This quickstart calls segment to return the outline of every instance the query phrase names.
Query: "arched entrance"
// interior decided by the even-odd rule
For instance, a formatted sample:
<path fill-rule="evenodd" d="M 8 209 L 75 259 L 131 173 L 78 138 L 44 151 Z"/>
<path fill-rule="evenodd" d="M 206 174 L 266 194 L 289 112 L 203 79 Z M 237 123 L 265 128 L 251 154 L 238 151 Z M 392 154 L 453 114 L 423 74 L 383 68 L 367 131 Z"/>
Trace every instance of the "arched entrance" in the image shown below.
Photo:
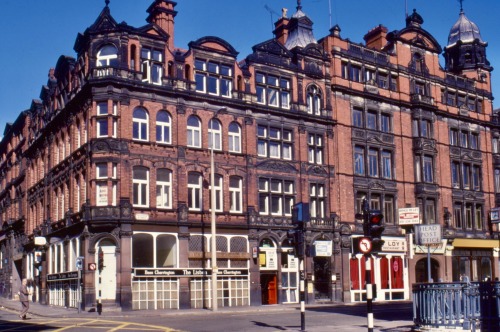
<path fill-rule="evenodd" d="M 105 301 L 116 300 L 116 246 L 112 240 L 104 239 L 97 243 L 96 248 L 95 261 L 98 262 L 98 268 L 96 271 L 95 276 L 96 294 L 98 299 Z M 99 260 L 102 260 L 102 269 L 99 268 Z"/>
<path fill-rule="evenodd" d="M 260 280 L 262 296 L 262 305 L 273 304 L 278 304 L 278 266 L 277 245 L 270 239 L 266 238 L 261 241 L 259 245 L 259 256 L 260 276 Z"/>
<path fill-rule="evenodd" d="M 415 278 L 416 282 L 428 282 L 428 262 L 427 258 L 422 258 L 416 263 L 415 270 Z M 434 259 L 431 258 L 431 277 L 434 282 L 436 282 L 440 280 L 439 271 L 439 262 Z"/>

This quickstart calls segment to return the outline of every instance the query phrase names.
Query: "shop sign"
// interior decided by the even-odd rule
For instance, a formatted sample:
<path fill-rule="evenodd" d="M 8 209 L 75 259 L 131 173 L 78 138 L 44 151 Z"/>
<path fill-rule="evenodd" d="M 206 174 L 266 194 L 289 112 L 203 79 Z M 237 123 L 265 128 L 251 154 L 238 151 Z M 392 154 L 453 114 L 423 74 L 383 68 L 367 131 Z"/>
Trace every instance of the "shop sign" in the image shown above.
<path fill-rule="evenodd" d="M 429 246 L 431 249 L 431 253 L 434 254 L 444 254 L 446 249 L 447 241 L 446 239 L 442 239 L 441 243 L 422 246 L 417 245 L 414 247 L 416 255 L 417 254 L 427 254 Z"/>
<path fill-rule="evenodd" d="M 134 275 L 137 277 L 153 277 L 157 276 L 176 277 L 195 277 L 212 276 L 212 270 L 198 269 L 134 269 Z M 248 270 L 239 270 L 219 269 L 217 275 L 222 276 L 244 276 L 248 275 Z"/>
<path fill-rule="evenodd" d="M 420 224 L 420 218 L 419 209 L 418 207 L 415 207 L 411 208 L 402 208 L 398 209 L 399 221 L 399 225 L 409 225 Z"/>
<path fill-rule="evenodd" d="M 275 249 L 274 248 L 269 250 L 263 249 L 265 248 L 260 248 L 259 253 L 259 264 L 262 270 L 277 270 L 277 253 Z"/>
<path fill-rule="evenodd" d="M 383 237 L 384 243 L 382 248 L 384 253 L 385 252 L 406 252 L 407 250 L 407 243 L 406 239 L 392 238 Z"/>
<path fill-rule="evenodd" d="M 298 261 L 297 257 L 296 257 L 292 255 L 288 255 L 289 268 L 292 269 L 297 269 L 298 267 Z"/>
<path fill-rule="evenodd" d="M 51 274 L 47 275 L 47 280 L 50 281 L 54 281 L 70 279 L 78 279 L 78 272 L 76 271 L 74 272 L 67 272 L 63 273 Z"/>
<path fill-rule="evenodd" d="M 332 241 L 316 241 L 314 242 L 315 256 L 318 257 L 331 257 L 332 255 Z"/>

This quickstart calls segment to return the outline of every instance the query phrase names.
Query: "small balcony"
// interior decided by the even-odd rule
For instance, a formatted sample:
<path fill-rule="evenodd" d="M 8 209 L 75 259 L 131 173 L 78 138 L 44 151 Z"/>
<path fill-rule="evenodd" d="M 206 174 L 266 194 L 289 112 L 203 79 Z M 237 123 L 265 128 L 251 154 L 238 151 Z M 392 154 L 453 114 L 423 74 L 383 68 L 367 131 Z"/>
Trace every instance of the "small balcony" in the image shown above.
<path fill-rule="evenodd" d="M 435 105 L 434 98 L 429 96 L 427 96 L 420 94 L 413 93 L 410 97 L 411 103 L 414 104 L 428 106 L 433 106 Z"/>

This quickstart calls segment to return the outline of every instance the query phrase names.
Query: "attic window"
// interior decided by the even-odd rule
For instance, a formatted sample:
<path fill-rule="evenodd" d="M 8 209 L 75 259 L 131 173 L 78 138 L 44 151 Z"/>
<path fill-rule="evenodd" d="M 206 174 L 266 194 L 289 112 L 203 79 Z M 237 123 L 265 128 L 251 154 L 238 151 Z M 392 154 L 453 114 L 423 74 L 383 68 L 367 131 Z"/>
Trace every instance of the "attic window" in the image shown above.
<path fill-rule="evenodd" d="M 116 67 L 118 64 L 118 57 L 117 52 L 118 54 L 116 47 L 112 45 L 107 45 L 103 47 L 102 47 L 97 54 L 97 66 L 100 67 Z"/>

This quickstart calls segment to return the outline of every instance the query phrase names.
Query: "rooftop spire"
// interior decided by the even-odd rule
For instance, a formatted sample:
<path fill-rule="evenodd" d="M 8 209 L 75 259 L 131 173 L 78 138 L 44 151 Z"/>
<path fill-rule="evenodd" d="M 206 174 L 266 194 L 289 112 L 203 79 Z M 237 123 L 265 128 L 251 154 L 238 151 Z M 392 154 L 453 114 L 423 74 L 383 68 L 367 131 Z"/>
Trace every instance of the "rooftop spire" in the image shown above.
<path fill-rule="evenodd" d="M 110 2 L 110 0 L 105 0 L 106 7 L 108 7 Z"/>
<path fill-rule="evenodd" d="M 297 8 L 296 6 L 297 11 L 301 10 L 302 8 L 301 4 L 301 0 L 297 0 Z"/>
<path fill-rule="evenodd" d="M 463 1 L 465 0 L 458 0 L 460 3 L 460 11 L 463 12 Z"/>

